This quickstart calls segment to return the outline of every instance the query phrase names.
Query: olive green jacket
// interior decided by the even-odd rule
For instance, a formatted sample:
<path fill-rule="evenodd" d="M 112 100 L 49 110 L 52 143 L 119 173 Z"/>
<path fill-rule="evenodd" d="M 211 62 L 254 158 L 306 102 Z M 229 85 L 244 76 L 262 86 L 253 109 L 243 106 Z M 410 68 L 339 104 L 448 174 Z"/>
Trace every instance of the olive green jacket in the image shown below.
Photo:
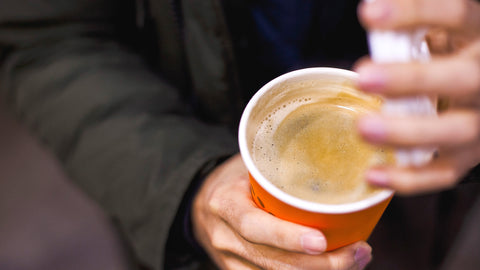
<path fill-rule="evenodd" d="M 230 16 L 241 16 L 242 0 L 22 0 L 1 0 L 0 5 L 0 87 L 1 95 L 33 133 L 55 152 L 76 184 L 103 207 L 125 241 L 133 259 L 132 268 L 160 269 L 169 268 L 193 269 L 203 267 L 196 258 L 181 253 L 187 245 L 181 238 L 184 212 L 188 205 L 192 181 L 199 178 L 216 161 L 237 151 L 236 128 L 241 111 L 252 90 L 240 85 L 240 57 L 235 58 L 230 22 L 227 28 L 225 8 Z M 471 269 L 463 265 L 478 267 L 478 216 L 479 169 L 470 178 L 477 182 L 434 196 L 414 198 L 394 198 L 370 240 L 376 256 L 369 269 L 430 269 L 429 264 L 442 262 L 451 245 L 463 252 L 450 254 L 443 269 Z M 465 226 L 461 228 L 463 214 L 469 211 Z M 185 267 L 175 267 L 169 262 L 172 258 Z M 461 236 L 452 244 L 457 230 Z"/>
<path fill-rule="evenodd" d="M 186 0 L 179 3 L 167 0 L 124 1 L 110 0 L 54 0 L 46 1 L 24 0 L 1 0 L 0 6 L 0 93 L 21 119 L 39 138 L 55 152 L 74 181 L 103 207 L 131 247 L 132 254 L 140 264 L 149 269 L 163 269 L 165 248 L 170 229 L 184 194 L 190 183 L 207 162 L 235 153 L 237 149 L 234 129 L 243 106 L 233 68 L 233 54 L 219 0 Z M 179 12 L 179 4 L 184 12 Z"/>

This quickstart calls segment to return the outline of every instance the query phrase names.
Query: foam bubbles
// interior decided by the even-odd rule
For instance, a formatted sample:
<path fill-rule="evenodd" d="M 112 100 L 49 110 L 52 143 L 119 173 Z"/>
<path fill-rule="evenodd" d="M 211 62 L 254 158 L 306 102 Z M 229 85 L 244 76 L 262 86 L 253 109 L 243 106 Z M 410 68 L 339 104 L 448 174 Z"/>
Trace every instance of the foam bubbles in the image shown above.
<path fill-rule="evenodd" d="M 374 190 L 363 181 L 363 172 L 367 166 L 388 161 L 387 154 L 382 150 L 374 149 L 362 142 L 352 130 L 359 111 L 346 105 L 338 106 L 308 96 L 300 98 L 295 98 L 277 106 L 263 119 L 253 142 L 252 157 L 263 175 L 278 187 L 288 193 L 312 201 L 324 203 L 339 203 L 353 201 L 363 197 L 371 195 Z"/>

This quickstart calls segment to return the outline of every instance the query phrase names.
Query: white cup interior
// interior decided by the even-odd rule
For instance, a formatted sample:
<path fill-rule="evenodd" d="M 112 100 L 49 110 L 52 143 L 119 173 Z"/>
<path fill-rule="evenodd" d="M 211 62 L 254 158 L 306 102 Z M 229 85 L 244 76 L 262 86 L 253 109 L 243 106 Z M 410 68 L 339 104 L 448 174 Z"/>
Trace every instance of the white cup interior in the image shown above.
<path fill-rule="evenodd" d="M 247 105 L 242 115 L 239 127 L 239 145 L 242 158 L 250 173 L 265 190 L 283 202 L 297 208 L 312 212 L 340 214 L 358 211 L 365 209 L 378 203 L 386 199 L 392 195 L 394 191 L 388 190 L 383 190 L 363 200 L 350 203 L 336 204 L 325 204 L 308 201 L 293 196 L 285 192 L 277 187 L 265 178 L 254 164 L 251 151 L 254 138 L 259 124 L 265 117 L 270 112 L 284 100 L 291 99 L 292 95 L 298 95 L 290 90 L 293 89 L 288 85 L 303 83 L 310 83 L 313 81 L 321 85 L 327 85 L 331 87 L 346 85 L 353 85 L 357 78 L 357 74 L 351 71 L 333 68 L 308 68 L 290 72 L 276 78 L 265 85 L 254 95 Z"/>

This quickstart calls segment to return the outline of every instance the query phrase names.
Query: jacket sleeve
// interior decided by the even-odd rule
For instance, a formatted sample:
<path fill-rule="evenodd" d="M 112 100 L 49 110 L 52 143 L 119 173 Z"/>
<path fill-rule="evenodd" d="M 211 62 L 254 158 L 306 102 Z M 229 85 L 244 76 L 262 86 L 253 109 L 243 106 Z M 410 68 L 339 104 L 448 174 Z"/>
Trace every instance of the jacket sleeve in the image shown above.
<path fill-rule="evenodd" d="M 131 245 L 135 256 L 148 268 L 162 269 L 168 233 L 184 193 L 199 169 L 206 163 L 219 157 L 231 154 L 237 150 L 232 135 L 223 129 L 201 123 L 189 115 L 178 91 L 149 70 L 141 58 L 122 45 L 116 34 L 121 30 L 117 26 L 125 23 L 128 16 L 121 12 L 132 10 L 125 3 L 131 1 L 99 0 L 55 0 L 45 1 L 23 0 L 1 0 L 0 6 L 0 89 L 3 98 L 7 101 L 24 123 L 54 151 L 65 166 L 71 178 L 103 207 Z"/>
<path fill-rule="evenodd" d="M 467 183 L 473 182 L 480 183 L 480 164 L 470 170 L 467 174 L 462 180 L 462 182 Z"/>

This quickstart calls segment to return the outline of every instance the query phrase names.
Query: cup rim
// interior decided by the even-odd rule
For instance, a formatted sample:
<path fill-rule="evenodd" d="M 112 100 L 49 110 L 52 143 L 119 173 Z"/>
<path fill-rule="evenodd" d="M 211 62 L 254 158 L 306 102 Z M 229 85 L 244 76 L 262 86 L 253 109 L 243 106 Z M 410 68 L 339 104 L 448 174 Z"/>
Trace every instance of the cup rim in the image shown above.
<path fill-rule="evenodd" d="M 273 196 L 283 202 L 294 207 L 311 212 L 320 213 L 339 214 L 360 211 L 375 205 L 385 200 L 393 195 L 393 190 L 385 189 L 372 196 L 359 201 L 339 204 L 330 204 L 320 203 L 304 200 L 289 194 L 274 185 L 264 177 L 255 165 L 249 151 L 246 137 L 247 123 L 253 109 L 263 95 L 276 85 L 298 76 L 309 76 L 317 74 L 327 75 L 330 74 L 344 77 L 353 81 L 358 78 L 358 74 L 352 71 L 344 69 L 327 67 L 314 67 L 295 70 L 279 76 L 268 82 L 255 93 L 248 103 L 243 112 L 240 121 L 238 135 L 238 140 L 241 157 L 249 172 L 257 183 L 264 189 Z"/>

